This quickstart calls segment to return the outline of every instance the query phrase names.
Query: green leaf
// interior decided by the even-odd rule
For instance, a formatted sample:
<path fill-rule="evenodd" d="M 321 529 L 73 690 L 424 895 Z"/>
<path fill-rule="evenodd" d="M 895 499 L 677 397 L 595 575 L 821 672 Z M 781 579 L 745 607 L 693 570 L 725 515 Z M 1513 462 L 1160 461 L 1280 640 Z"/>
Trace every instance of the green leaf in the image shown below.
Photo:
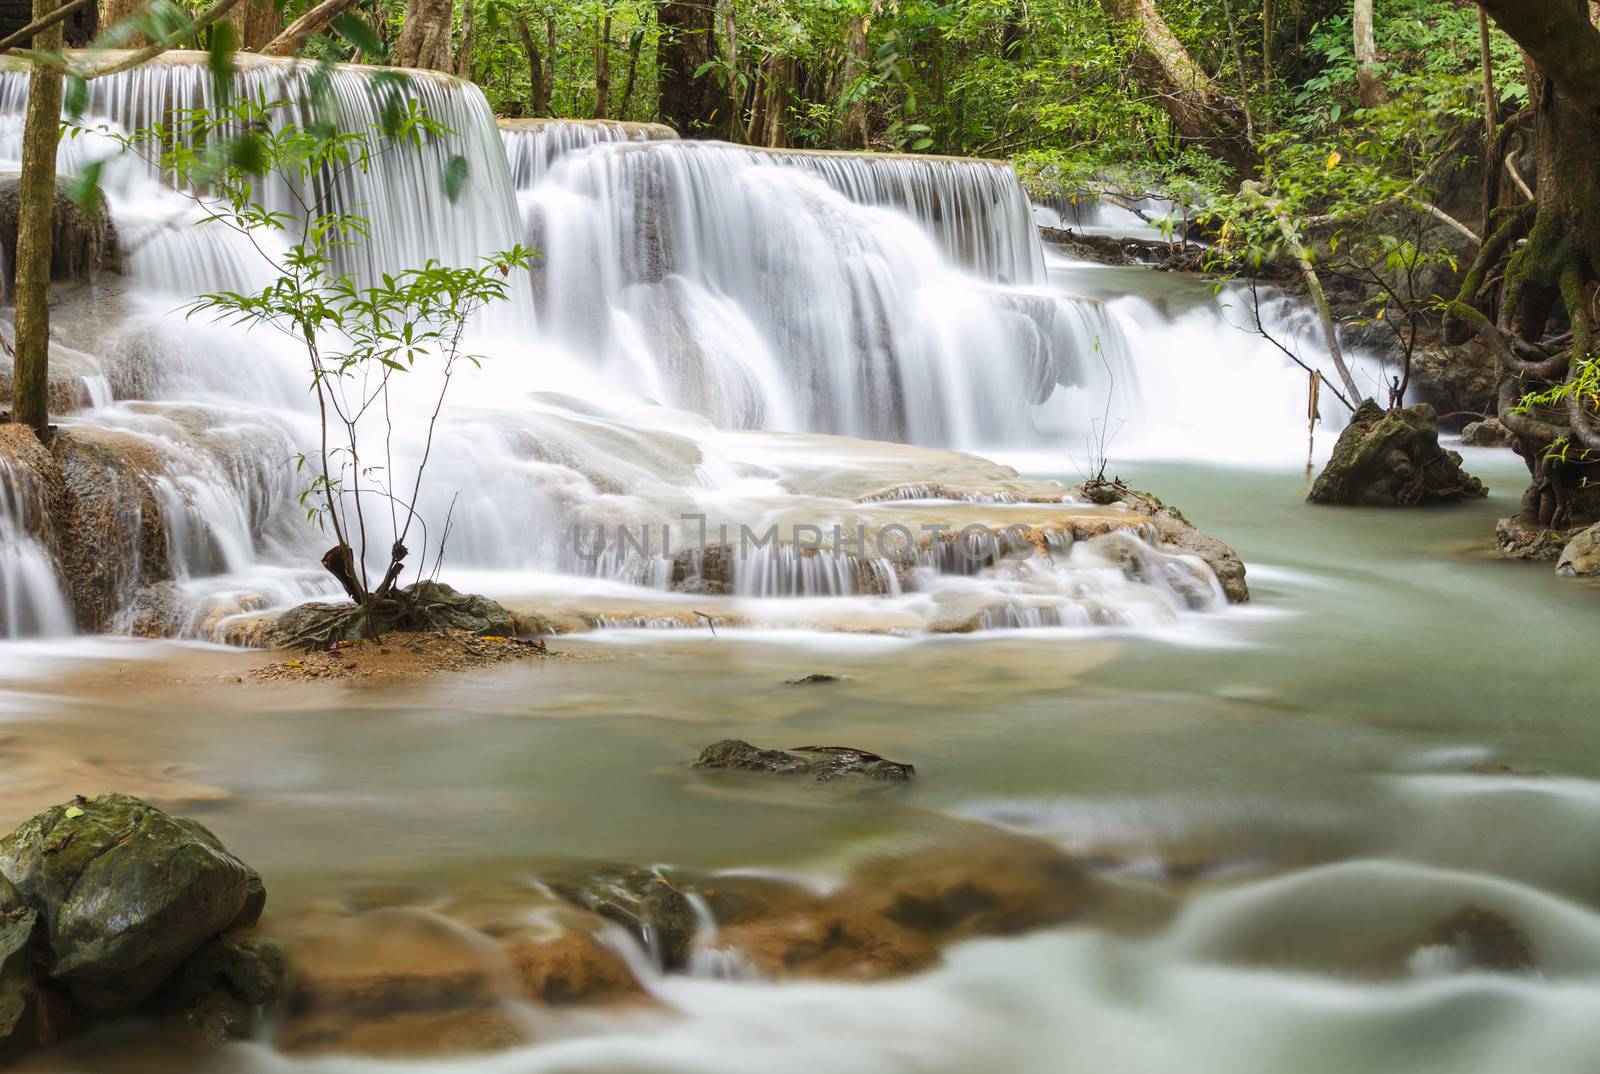
<path fill-rule="evenodd" d="M 82 74 L 74 72 L 67 75 L 64 93 L 64 110 L 75 119 L 81 117 L 88 107 L 89 91 L 87 81 Z"/>
<path fill-rule="evenodd" d="M 208 65 L 216 86 L 219 99 L 225 101 L 230 93 L 236 66 L 234 59 L 236 48 L 235 30 L 232 24 L 225 20 L 216 24 L 212 30 L 210 48 L 208 52 Z"/>
<path fill-rule="evenodd" d="M 360 18 L 352 14 L 346 13 L 333 20 L 333 28 L 339 36 L 368 56 L 379 57 L 384 53 L 383 43 L 369 26 Z"/>
<path fill-rule="evenodd" d="M 447 198 L 452 202 L 458 201 L 469 176 L 469 165 L 465 157 L 460 155 L 452 155 L 447 162 L 444 173 L 444 187 Z"/>
<path fill-rule="evenodd" d="M 104 165 L 104 160 L 96 160 L 85 166 L 77 176 L 71 177 L 67 180 L 68 195 L 85 214 L 96 214 L 101 208 L 100 178 Z"/>
<path fill-rule="evenodd" d="M 63 816 L 67 819 L 75 819 L 84 815 L 85 811 L 81 808 L 77 806 L 70 806 L 65 811 Z"/>

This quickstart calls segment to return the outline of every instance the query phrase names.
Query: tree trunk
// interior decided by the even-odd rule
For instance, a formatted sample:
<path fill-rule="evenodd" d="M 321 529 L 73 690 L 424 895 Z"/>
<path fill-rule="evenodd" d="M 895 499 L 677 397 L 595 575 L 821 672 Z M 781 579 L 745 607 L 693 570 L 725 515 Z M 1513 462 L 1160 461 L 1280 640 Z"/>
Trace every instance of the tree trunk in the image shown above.
<path fill-rule="evenodd" d="M 322 0 L 260 49 L 262 55 L 286 56 L 296 54 L 313 35 L 321 31 L 327 24 L 354 4 L 357 0 Z"/>
<path fill-rule="evenodd" d="M 1224 160 L 1241 176 L 1253 175 L 1257 166 L 1256 154 L 1246 135 L 1245 108 L 1215 84 L 1210 75 L 1196 62 L 1166 24 L 1152 0 L 1100 0 L 1109 17 L 1127 26 L 1136 37 L 1131 66 L 1135 77 L 1158 98 L 1180 138 Z"/>
<path fill-rule="evenodd" d="M 538 47 L 533 38 L 525 15 L 518 17 L 518 29 L 529 67 L 531 107 L 534 116 L 546 116 L 549 112 L 549 92 L 544 79 L 544 65 Z"/>
<path fill-rule="evenodd" d="M 99 14 L 99 23 L 103 33 L 141 13 L 146 8 L 146 0 L 101 0 Z M 148 38 L 141 33 L 118 34 L 117 47 L 136 48 L 148 44 Z"/>
<path fill-rule="evenodd" d="M 738 80 L 739 62 L 735 0 L 717 0 L 716 5 L 722 33 L 722 57 L 724 68 L 726 98 L 725 105 L 726 113 L 724 125 L 729 141 L 738 141 L 742 132 L 742 94 Z"/>
<path fill-rule="evenodd" d="M 707 0 L 665 0 L 658 11 L 660 42 L 658 46 L 659 80 L 658 116 L 684 135 L 704 137 L 709 134 L 722 102 L 722 96 L 714 79 L 706 76 L 696 77 L 696 71 L 716 57 L 716 43 L 713 28 L 714 5 Z"/>
<path fill-rule="evenodd" d="M 229 13 L 227 20 L 233 27 L 236 48 L 246 51 L 259 51 L 279 34 L 281 23 L 281 14 L 274 0 L 247 0 Z"/>
<path fill-rule="evenodd" d="M 41 440 L 49 436 L 48 397 L 48 368 L 50 323 L 49 294 L 52 258 L 57 147 L 61 117 L 63 76 L 59 68 L 35 64 L 30 77 L 21 158 L 15 276 L 15 346 L 12 420 L 32 427 Z M 59 24 L 34 35 L 33 48 L 41 50 L 60 49 L 64 34 Z M 46 17 L 59 6 L 58 0 L 33 0 L 33 18 Z"/>
<path fill-rule="evenodd" d="M 852 96 L 847 106 L 841 132 L 842 140 L 847 147 L 865 149 L 870 142 L 869 113 L 863 83 L 867 76 L 870 62 L 869 34 L 873 17 L 878 13 L 880 0 L 873 0 L 867 12 L 850 21 L 846 42 L 846 55 L 843 67 L 844 90 Z"/>
<path fill-rule="evenodd" d="M 475 31 L 475 0 L 465 0 L 463 12 L 461 42 L 456 54 L 455 73 L 463 79 L 471 80 Z"/>
<path fill-rule="evenodd" d="M 630 38 L 628 65 L 624 88 L 618 112 L 619 118 L 627 119 L 629 105 L 633 94 L 641 51 L 644 39 L 644 29 L 640 27 L 634 31 Z"/>
<path fill-rule="evenodd" d="M 1370 108 L 1378 106 L 1387 100 L 1387 93 L 1379 71 L 1374 26 L 1373 0 L 1355 0 L 1353 21 L 1354 39 L 1354 53 L 1357 65 L 1358 95 L 1363 107 Z"/>
<path fill-rule="evenodd" d="M 454 65 L 452 41 L 453 0 L 409 0 L 401 32 L 391 58 L 394 66 L 451 72 Z"/>
<path fill-rule="evenodd" d="M 610 96 L 610 61 L 612 14 L 607 10 L 599 24 L 595 47 L 595 65 L 596 93 L 593 117 L 597 119 L 605 119 L 609 116 Z"/>

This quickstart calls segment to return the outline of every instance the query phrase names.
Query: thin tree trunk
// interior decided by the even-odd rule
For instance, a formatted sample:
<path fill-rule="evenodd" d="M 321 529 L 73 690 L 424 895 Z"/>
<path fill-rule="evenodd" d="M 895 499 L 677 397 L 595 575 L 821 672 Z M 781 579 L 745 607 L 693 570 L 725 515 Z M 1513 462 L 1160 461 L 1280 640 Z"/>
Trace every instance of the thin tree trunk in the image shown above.
<path fill-rule="evenodd" d="M 738 71 L 738 44 L 735 0 L 717 0 L 722 32 L 723 61 L 725 66 L 728 114 L 726 124 L 729 140 L 739 141 L 742 107 L 742 95 L 739 88 Z"/>
<path fill-rule="evenodd" d="M 868 37 L 872 21 L 878 10 L 878 0 L 874 0 L 867 12 L 851 21 L 846 40 L 846 55 L 843 71 L 844 90 L 853 95 L 847 107 L 843 124 L 843 142 L 849 147 L 865 149 L 870 142 L 869 111 L 862 84 L 866 77 L 870 60 Z"/>
<path fill-rule="evenodd" d="M 455 73 L 463 79 L 471 80 L 475 30 L 475 0 L 464 0 L 461 41 L 456 54 Z"/>
<path fill-rule="evenodd" d="M 599 24 L 595 45 L 595 62 L 596 96 L 593 116 L 597 119 L 605 119 L 609 116 L 610 94 L 610 58 L 612 19 L 611 12 L 607 9 Z"/>
<path fill-rule="evenodd" d="M 30 77 L 21 158 L 15 276 L 15 346 L 12 420 L 30 426 L 42 440 L 49 436 L 48 373 L 50 319 L 49 300 L 56 187 L 56 159 L 61 115 L 63 74 L 58 67 L 34 64 Z M 35 35 L 32 47 L 38 50 L 60 49 L 64 34 L 59 23 Z M 33 0 L 33 18 L 45 18 L 59 6 L 58 0 Z"/>
<path fill-rule="evenodd" d="M 353 5 L 357 0 L 323 0 L 292 23 L 260 50 L 263 55 L 286 56 L 296 54 L 311 37 L 318 33 L 335 18 Z"/>
<path fill-rule="evenodd" d="M 642 27 L 635 30 L 630 38 L 628 68 L 623 92 L 618 112 L 619 118 L 626 119 L 635 84 L 638 65 L 644 37 L 644 31 Z"/>
<path fill-rule="evenodd" d="M 549 103 L 548 89 L 545 85 L 543 63 L 538 47 L 533 38 L 525 16 L 518 16 L 518 30 L 526 55 L 529 68 L 531 105 L 532 114 L 536 116 L 548 115 Z"/>
<path fill-rule="evenodd" d="M 558 51 L 557 20 L 553 13 L 549 13 L 546 22 L 546 58 L 542 91 L 547 107 L 554 102 L 555 96 L 556 68 Z"/>
<path fill-rule="evenodd" d="M 1388 96 L 1379 71 L 1375 38 L 1373 0 L 1355 0 L 1353 21 L 1354 39 L 1354 53 L 1357 65 L 1358 95 L 1363 107 L 1375 107 L 1385 102 Z"/>
<path fill-rule="evenodd" d="M 1499 102 L 1496 88 L 1490 42 L 1488 15 L 1483 9 L 1478 8 L 1480 59 L 1486 127 L 1485 142 L 1486 149 L 1493 142 L 1496 131 Z"/>
<path fill-rule="evenodd" d="M 454 66 L 452 43 L 453 0 L 409 0 L 400 35 L 395 45 L 391 59 L 394 66 L 450 72 Z"/>

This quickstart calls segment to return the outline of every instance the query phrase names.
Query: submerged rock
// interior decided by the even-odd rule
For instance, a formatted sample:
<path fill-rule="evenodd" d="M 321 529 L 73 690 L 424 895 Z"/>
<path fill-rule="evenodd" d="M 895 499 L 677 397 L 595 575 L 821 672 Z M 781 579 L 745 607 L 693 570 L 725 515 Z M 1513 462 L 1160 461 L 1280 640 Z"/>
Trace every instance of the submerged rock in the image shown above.
<path fill-rule="evenodd" d="M 60 805 L 38 814 L 0 842 L 0 873 L 15 886 L 20 899 L 39 915 L 44 973 L 64 987 L 75 1004 L 94 1015 L 129 1011 L 153 995 L 172 974 L 200 948 L 226 930 L 253 924 L 265 895 L 254 872 L 227 851 L 211 832 L 193 821 L 172 817 L 131 796 L 109 793 Z"/>
<path fill-rule="evenodd" d="M 814 746 L 796 747 L 791 750 L 762 749 L 742 740 L 728 739 L 709 746 L 700 754 L 695 767 L 711 769 L 727 769 L 789 775 L 808 774 L 817 782 L 829 782 L 846 776 L 858 776 L 882 782 L 906 782 L 915 776 L 915 766 L 892 761 L 870 752 L 849 747 Z"/>
<path fill-rule="evenodd" d="M 785 680 L 785 685 L 814 685 L 832 683 L 846 680 L 846 677 L 825 673 L 812 673 L 801 677 Z"/>
<path fill-rule="evenodd" d="M 285 994 L 288 974 L 286 957 L 280 946 L 272 940 L 244 935 L 225 935 L 204 946 L 181 967 L 165 990 L 164 1001 L 168 1024 L 183 1035 L 206 1045 L 217 1045 L 226 1041 L 251 1038 L 265 1022 L 268 1013 Z"/>
<path fill-rule="evenodd" d="M 399 590 L 400 599 L 381 602 L 374 612 L 380 634 L 398 632 L 460 631 L 483 636 L 513 637 L 518 631 L 513 617 L 503 606 L 481 595 L 460 593 L 444 583 L 422 581 Z M 301 605 L 280 615 L 262 630 L 263 640 L 271 647 L 312 651 L 326 649 L 338 642 L 355 642 L 368 638 L 371 627 L 357 605 L 313 602 Z"/>
<path fill-rule="evenodd" d="M 1600 522 L 1579 532 L 1568 540 L 1560 553 L 1556 569 L 1558 574 L 1565 577 L 1591 577 L 1600 576 Z"/>
<path fill-rule="evenodd" d="M 1512 433 L 1498 418 L 1491 417 L 1479 421 L 1471 422 L 1462 429 L 1461 438 L 1462 444 L 1475 447 L 1510 447 L 1512 443 Z"/>
<path fill-rule="evenodd" d="M 1501 913 L 1467 904 L 1435 924 L 1423 941 L 1426 947 L 1448 949 L 1457 968 L 1499 973 L 1524 973 L 1537 969 L 1537 958 L 1532 942 L 1521 928 Z"/>
<path fill-rule="evenodd" d="M 1341 433 L 1328 464 L 1318 477 L 1308 498 L 1308 503 L 1371 506 L 1409 506 L 1439 502 L 1456 502 L 1488 495 L 1482 483 L 1461 469 L 1461 455 L 1439 447 L 1437 422 L 1432 407 L 1425 404 L 1385 411 L 1368 399 L 1353 413 L 1349 426 Z"/>

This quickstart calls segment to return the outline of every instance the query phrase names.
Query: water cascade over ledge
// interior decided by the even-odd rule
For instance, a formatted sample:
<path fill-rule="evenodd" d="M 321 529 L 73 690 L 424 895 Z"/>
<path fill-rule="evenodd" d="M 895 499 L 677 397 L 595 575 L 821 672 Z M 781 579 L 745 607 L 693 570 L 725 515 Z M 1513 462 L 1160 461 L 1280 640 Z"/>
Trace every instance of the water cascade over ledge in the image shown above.
<path fill-rule="evenodd" d="M 945 448 L 1029 442 L 1035 410 L 1109 354 L 1129 362 L 1119 325 L 1098 298 L 1052 288 L 1027 202 L 1009 166 L 989 161 L 758 150 L 669 139 L 661 128 L 628 124 L 495 121 L 476 86 L 423 71 L 375 82 L 372 69 L 242 56 L 238 91 L 291 102 L 285 120 L 330 119 L 345 131 L 372 129 L 388 92 L 412 96 L 451 133 L 346 172 L 329 189 L 336 207 L 369 217 L 374 239 L 343 266 L 358 275 L 440 259 L 462 265 L 526 238 L 543 253 L 531 286 L 472 330 L 485 362 L 454 384 L 420 506 L 425 518 L 451 518 L 450 571 L 499 593 L 616 584 L 609 604 L 584 622 L 695 624 L 698 613 L 654 605 L 674 592 L 729 596 L 743 622 L 878 624 L 879 629 L 982 629 L 1009 626 L 1158 626 L 1221 603 L 1216 581 L 1200 558 L 1157 548 L 1161 537 L 1129 522 L 1109 544 L 1071 538 L 1087 506 L 972 456 L 816 435 L 841 433 Z M 33 476 L 13 457 L 0 481 L 10 492 L 2 524 L 26 538 L 5 561 L 8 633 L 59 627 L 45 568 L 52 555 L 80 627 L 220 636 L 227 617 L 335 592 L 315 565 L 328 539 L 305 521 L 292 459 L 316 444 L 317 415 L 292 341 L 182 317 L 183 302 L 200 291 L 259 286 L 271 276 L 251 241 L 202 217 L 204 206 L 95 133 L 62 141 L 63 174 L 103 160 L 103 185 L 125 249 L 123 285 L 62 292 L 55 322 L 58 342 L 83 356 L 72 368 L 92 398 L 58 419 L 75 453 L 64 465 L 115 470 L 82 511 L 111 525 L 109 567 L 86 581 L 64 570 L 69 557 L 37 540 L 38 512 L 23 509 Z M 693 550 L 692 518 L 730 527 L 932 524 L 951 518 L 1000 529 L 1024 501 L 1042 555 L 1022 566 L 923 542 L 897 558 L 796 546 Z M 179 54 L 93 83 L 85 126 L 127 132 L 218 99 L 204 56 Z M 609 526 L 671 533 L 674 547 L 576 554 L 573 530 Z M 0 157 L 17 156 L 27 74 L 0 70 Z M 298 212 L 298 193 L 279 181 L 261 193 L 268 206 Z M 453 200 L 442 178 L 454 159 L 465 160 L 470 180 Z M 401 386 L 394 405 L 420 421 L 428 403 Z M 422 444 L 396 442 L 394 468 L 415 465 Z M 828 611 L 803 604 L 810 597 L 846 602 Z"/>

